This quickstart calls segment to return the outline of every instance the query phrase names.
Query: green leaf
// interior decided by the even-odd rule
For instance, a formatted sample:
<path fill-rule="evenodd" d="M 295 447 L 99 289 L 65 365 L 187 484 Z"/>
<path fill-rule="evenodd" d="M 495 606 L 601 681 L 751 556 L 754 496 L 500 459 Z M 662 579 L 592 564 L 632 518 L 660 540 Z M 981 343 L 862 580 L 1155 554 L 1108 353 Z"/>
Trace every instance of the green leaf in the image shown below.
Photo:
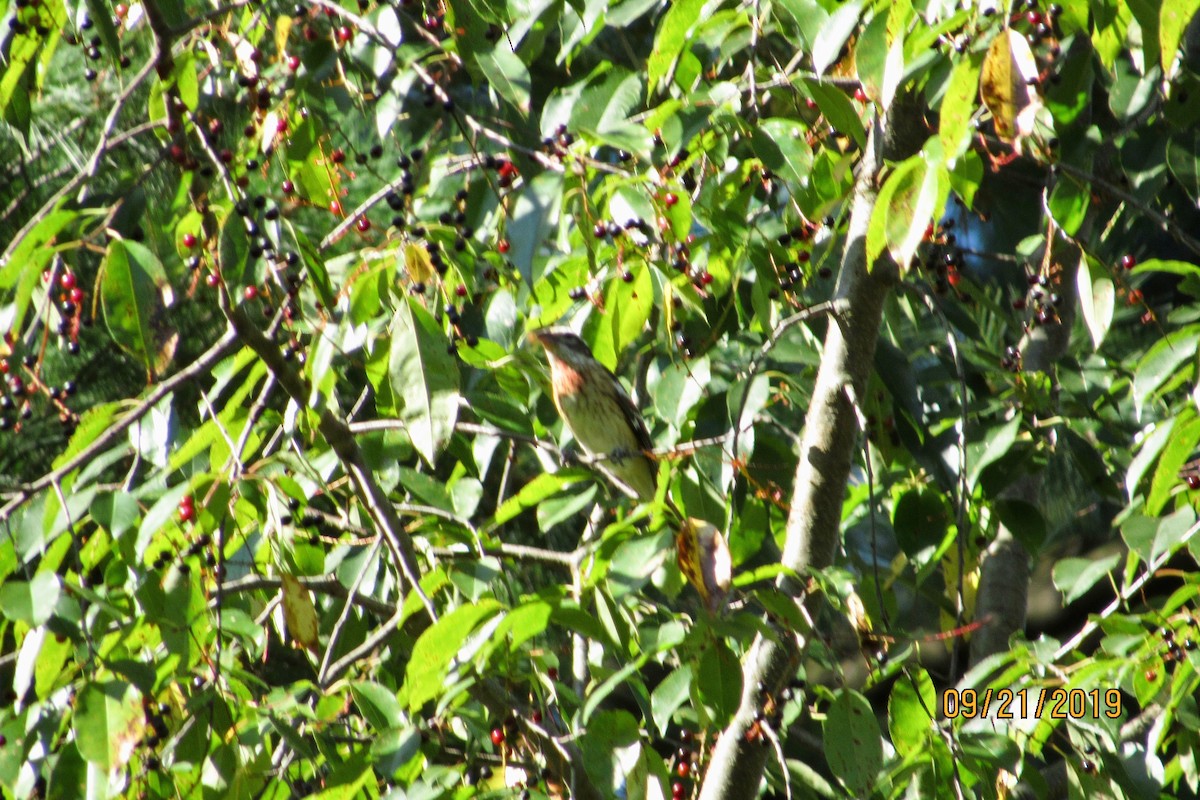
<path fill-rule="evenodd" d="M 982 66 L 982 53 L 974 52 L 967 58 L 959 60 L 954 67 L 940 108 L 939 134 L 946 159 L 949 164 L 954 164 L 960 155 L 965 152 L 970 143 L 973 130 L 971 122 L 977 106 L 979 78 Z"/>
<path fill-rule="evenodd" d="M 602 797 L 617 797 L 621 795 L 620 787 L 625 787 L 625 775 L 620 758 L 629 747 L 637 745 L 640 740 L 638 721 L 628 712 L 623 710 L 604 710 L 595 714 L 590 721 L 582 738 L 581 748 L 586 771 Z"/>
<path fill-rule="evenodd" d="M 737 710 L 743 684 L 741 667 L 737 658 L 721 638 L 710 641 L 700 657 L 696 680 L 697 695 L 711 724 L 722 728 Z"/>
<path fill-rule="evenodd" d="M 1173 77 L 1174 73 L 1172 69 L 1184 32 L 1192 21 L 1200 7 L 1200 0 L 1164 0 L 1161 5 L 1159 23 L 1159 46 L 1163 76 Z"/>
<path fill-rule="evenodd" d="M 934 730 L 932 715 L 937 715 L 937 695 L 930 676 L 922 667 L 907 669 L 895 683 L 888 704 L 888 721 L 893 743 L 899 755 L 906 757 L 922 749 Z"/>
<path fill-rule="evenodd" d="M 5 120 L 15 127 L 24 135 L 28 134 L 31 117 L 31 96 L 36 90 L 36 57 L 40 47 L 40 39 L 31 32 L 15 35 L 7 46 L 7 61 L 0 79 L 0 112 Z"/>
<path fill-rule="evenodd" d="M 645 87 L 642 76 L 622 70 L 612 70 L 604 75 L 602 80 L 593 81 L 587 86 L 570 110 L 570 125 L 573 129 L 593 131 L 600 135 L 610 132 L 624 130 L 629 124 L 630 117 L 638 108 L 645 93 Z M 544 129 L 543 134 L 550 135 L 553 131 Z"/>
<path fill-rule="evenodd" d="M 654 294 L 652 273 L 651 269 L 641 269 L 636 272 L 634 282 L 610 281 L 605 307 L 609 309 L 608 319 L 612 328 L 613 342 L 616 352 L 625 352 L 642 334 L 646 324 L 654 307 Z"/>
<path fill-rule="evenodd" d="M 752 130 L 751 145 L 755 154 L 765 166 L 788 182 L 797 185 L 804 185 L 812 169 L 813 156 L 804 134 L 803 127 L 796 121 L 776 118 L 763 121 Z"/>
<path fill-rule="evenodd" d="M 1081 311 L 1086 325 L 1092 338 L 1094 350 L 1098 350 L 1109 330 L 1113 317 L 1115 305 L 1115 287 L 1109 270 L 1090 256 L 1086 256 L 1080 260 L 1077 272 L 1077 285 Z"/>
<path fill-rule="evenodd" d="M 405 723 L 403 710 L 394 693 L 382 685 L 373 681 L 352 681 L 350 685 L 351 692 L 358 707 L 369 724 L 379 732 L 398 727 Z"/>
<path fill-rule="evenodd" d="M 510 103 L 523 115 L 529 115 L 531 81 L 527 67 L 511 49 L 507 42 L 501 40 L 492 50 L 477 53 L 476 57 L 486 79 L 504 99 Z"/>
<path fill-rule="evenodd" d="M 869 702 L 858 692 L 844 689 L 838 692 L 827 713 L 823 728 L 826 759 L 833 773 L 853 796 L 866 797 L 876 782 L 883 758 L 881 732 Z"/>
<path fill-rule="evenodd" d="M 1048 201 L 1050 214 L 1057 224 L 1070 236 L 1074 236 L 1084 221 L 1089 207 L 1091 195 L 1091 187 L 1069 176 L 1060 173 Z"/>
<path fill-rule="evenodd" d="M 684 48 L 689 30 L 697 21 L 705 0 L 680 0 L 671 4 L 661 21 L 655 38 L 654 47 L 646 63 L 648 91 L 652 92 L 662 89 L 670 79 L 677 59 Z"/>
<path fill-rule="evenodd" d="M 855 0 L 839 6 L 830 16 L 822 28 L 812 48 L 813 71 L 818 75 L 824 74 L 827 69 L 838 60 L 840 52 L 857 26 L 863 7 L 861 0 Z"/>
<path fill-rule="evenodd" d="M 651 711 L 653 719 L 661 735 L 665 735 L 674 714 L 688 699 L 693 679 L 693 667 L 689 664 L 682 664 L 663 679 L 651 694 Z"/>
<path fill-rule="evenodd" d="M 893 525 L 898 543 L 902 551 L 911 557 L 916 555 L 923 548 L 941 541 L 947 529 L 953 522 L 950 508 L 942 494 L 932 487 L 916 487 L 905 492 L 896 502 L 893 518 Z"/>
<path fill-rule="evenodd" d="M 1200 325 L 1193 324 L 1171 332 L 1154 343 L 1141 358 L 1135 370 L 1133 380 L 1133 396 L 1136 414 L 1140 417 L 1145 403 L 1166 381 L 1172 377 L 1184 362 L 1195 358 L 1200 338 Z"/>
<path fill-rule="evenodd" d="M 1064 603 L 1068 604 L 1081 597 L 1121 563 L 1122 555 L 1116 553 L 1100 558 L 1065 558 L 1057 561 L 1051 573 L 1055 587 L 1064 593 Z"/>
<path fill-rule="evenodd" d="M 92 768 L 83 760 L 75 741 L 68 741 L 57 751 L 57 760 L 54 765 L 45 797 L 49 800 L 77 800 L 88 796 L 89 774 Z"/>
<path fill-rule="evenodd" d="M 1193 202 L 1200 204 L 1200 129 L 1193 129 L 1174 133 L 1168 142 L 1166 156 L 1168 167 Z"/>
<path fill-rule="evenodd" d="M 89 16 L 98 32 L 103 44 L 103 52 L 107 53 L 114 66 L 118 65 L 121 49 L 119 36 L 113 21 L 113 11 L 110 5 L 102 0 L 86 0 Z"/>
<path fill-rule="evenodd" d="M 1195 451 L 1200 440 L 1200 417 L 1197 417 L 1194 407 L 1189 404 L 1176 416 L 1173 433 L 1160 455 L 1151 483 L 1151 487 L 1146 499 L 1146 512 L 1151 515 L 1157 515 L 1162 512 L 1172 494 L 1185 486 L 1179 476 L 1181 469 Z"/>
<path fill-rule="evenodd" d="M 119 538 L 126 532 L 134 528 L 140 514 L 140 509 L 136 500 L 129 493 L 105 493 L 98 496 L 93 502 L 90 509 L 92 516 L 96 523 L 108 531 L 114 540 Z"/>
<path fill-rule="evenodd" d="M 439 697 L 447 688 L 445 680 L 454 658 L 468 637 L 480 623 L 500 612 L 502 607 L 498 600 L 488 599 L 473 605 L 463 605 L 443 615 L 438 621 L 423 632 L 413 647 L 401 691 L 410 711 L 417 711 L 427 702 Z"/>
<path fill-rule="evenodd" d="M 497 510 L 495 516 L 488 525 L 489 531 L 514 519 L 524 511 L 536 507 L 544 501 L 576 483 L 576 479 L 571 476 L 564 476 L 560 474 L 542 472 L 526 484 L 514 495 L 505 500 Z"/>
<path fill-rule="evenodd" d="M 1019 432 L 1022 420 L 1021 416 L 1016 416 L 1005 424 L 988 432 L 986 445 L 980 457 L 969 462 L 969 481 L 972 486 L 976 485 L 981 474 L 986 467 L 1002 458 L 1007 453 L 1014 443 Z"/>
<path fill-rule="evenodd" d="M 921 243 L 928 223 L 943 209 L 949 189 L 948 175 L 937 154 L 925 151 L 901 163 L 887 179 L 877 198 L 867 233 L 867 256 L 869 269 L 886 247 L 903 271 L 909 269 L 912 259 Z"/>
<path fill-rule="evenodd" d="M 22 622 L 32 627 L 36 627 L 46 622 L 52 615 L 61 593 L 61 587 L 58 576 L 52 572 L 39 572 L 29 581 L 6 581 L 0 588 L 0 610 L 8 619 Z"/>
<path fill-rule="evenodd" d="M 860 149 L 866 146 L 866 132 L 857 110 L 845 92 L 837 86 L 806 77 L 802 82 L 804 89 L 817 104 L 828 123 L 841 133 L 852 138 Z"/>
<path fill-rule="evenodd" d="M 1037 505 L 1014 498 L 999 498 L 993 502 L 993 509 L 1000 521 L 1030 553 L 1038 553 L 1047 536 L 1045 519 Z"/>
<path fill-rule="evenodd" d="M 554 610 L 551 604 L 543 600 L 536 600 L 524 603 L 508 612 L 496 630 L 494 638 L 511 637 L 510 650 L 515 651 L 524 643 L 544 633 Z"/>
<path fill-rule="evenodd" d="M 459 405 L 459 373 L 457 364 L 447 350 L 449 343 L 441 329 L 420 302 L 410 297 L 407 302 L 400 303 L 392 322 L 389 376 L 395 395 L 403 400 L 401 416 L 414 446 L 428 464 L 433 465 L 439 452 L 453 432 Z"/>
<path fill-rule="evenodd" d="M 173 356 L 178 337 L 166 324 L 164 303 L 173 297 L 165 271 L 155 255 L 143 245 L 137 242 L 115 239 L 110 242 L 101 270 L 101 304 L 108 330 L 120 347 L 141 361 L 150 376 L 158 375 L 166 368 Z"/>
<path fill-rule="evenodd" d="M 79 751 L 85 760 L 104 770 L 118 768 L 126 764 L 142 737 L 145 720 L 140 694 L 132 684 L 117 680 L 88 683 L 78 694 L 72 722 Z"/>

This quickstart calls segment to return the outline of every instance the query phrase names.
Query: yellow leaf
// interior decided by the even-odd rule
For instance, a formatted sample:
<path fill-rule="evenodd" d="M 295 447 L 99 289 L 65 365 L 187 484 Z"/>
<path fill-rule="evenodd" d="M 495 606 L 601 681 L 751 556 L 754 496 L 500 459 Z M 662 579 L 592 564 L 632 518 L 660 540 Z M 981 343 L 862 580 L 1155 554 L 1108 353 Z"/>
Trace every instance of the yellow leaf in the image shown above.
<path fill-rule="evenodd" d="M 732 576 L 731 558 L 728 546 L 720 530 L 703 520 L 689 518 L 683 522 L 676 538 L 677 556 L 681 571 L 700 595 L 708 608 L 715 612 L 723 605 L 730 588 Z"/>
<path fill-rule="evenodd" d="M 436 273 L 427 250 L 422 245 L 410 241 L 405 247 L 405 265 L 411 279 L 415 283 L 428 283 L 432 281 Z"/>
<path fill-rule="evenodd" d="M 318 619 L 317 612 L 307 589 L 294 576 L 283 574 L 282 579 L 284 617 L 289 632 L 292 638 L 306 648 L 315 653 L 318 647 Z"/>
<path fill-rule="evenodd" d="M 1036 62 L 1027 42 L 1023 36 L 1011 30 L 1005 30 L 993 41 L 984 60 L 980 82 L 980 98 L 992 113 L 997 137 L 1009 143 L 1021 136 L 1027 136 L 1033 131 L 1033 120 L 1041 104 L 1037 89 L 1038 70 Z"/>

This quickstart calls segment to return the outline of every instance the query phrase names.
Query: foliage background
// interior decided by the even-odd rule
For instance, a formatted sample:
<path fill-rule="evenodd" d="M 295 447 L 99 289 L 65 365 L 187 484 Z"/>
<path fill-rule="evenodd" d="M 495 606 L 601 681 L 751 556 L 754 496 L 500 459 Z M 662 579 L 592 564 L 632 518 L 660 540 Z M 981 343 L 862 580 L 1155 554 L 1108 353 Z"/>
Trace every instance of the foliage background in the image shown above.
<path fill-rule="evenodd" d="M 1199 167 L 1196 2 L 1073 0 L 1055 6 L 815 0 L 333 3 L 18 0 L 4 14 L 0 84 L 0 326 L 4 331 L 0 524 L 0 784 L 14 796 L 329 797 L 1194 796 L 1198 790 L 1194 454 L 1200 434 L 1196 397 Z M 680 576 L 660 501 L 635 507 L 558 449 L 568 444 L 527 330 L 571 323 L 640 398 L 673 502 L 726 532 L 737 575 L 728 607 L 710 614 Z M 1027 699 L 1012 721 L 981 708 L 1001 688 Z M 1056 718 L 1035 699 L 1060 688 L 1080 704 Z"/>

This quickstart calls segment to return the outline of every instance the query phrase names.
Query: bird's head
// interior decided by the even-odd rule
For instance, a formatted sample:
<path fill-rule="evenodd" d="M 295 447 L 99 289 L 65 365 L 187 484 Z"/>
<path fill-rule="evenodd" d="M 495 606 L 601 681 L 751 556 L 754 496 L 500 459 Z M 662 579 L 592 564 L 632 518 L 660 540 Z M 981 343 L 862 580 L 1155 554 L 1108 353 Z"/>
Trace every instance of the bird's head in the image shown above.
<path fill-rule="evenodd" d="M 530 338 L 541 344 L 552 358 L 562 361 L 577 368 L 592 363 L 594 358 L 590 349 L 578 335 L 566 327 L 552 327 L 533 331 L 529 334 Z"/>

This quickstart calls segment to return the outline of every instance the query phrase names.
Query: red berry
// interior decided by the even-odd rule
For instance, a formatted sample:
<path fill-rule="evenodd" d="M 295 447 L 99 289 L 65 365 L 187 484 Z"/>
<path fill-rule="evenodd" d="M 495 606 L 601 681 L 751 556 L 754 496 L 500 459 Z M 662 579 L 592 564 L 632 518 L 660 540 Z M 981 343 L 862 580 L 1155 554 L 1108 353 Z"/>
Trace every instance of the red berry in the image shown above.
<path fill-rule="evenodd" d="M 1185 479 L 1189 488 L 1193 490 L 1200 489 L 1200 476 L 1194 475 L 1188 475 Z"/>
<path fill-rule="evenodd" d="M 497 244 L 497 249 L 500 254 L 508 254 L 510 247 L 510 242 L 506 239 L 501 239 Z"/>
<path fill-rule="evenodd" d="M 195 510 L 194 505 L 190 502 L 186 504 L 181 502 L 178 511 L 179 517 L 182 522 L 190 522 L 194 520 L 195 516 Z"/>
<path fill-rule="evenodd" d="M 683 783 L 679 781 L 675 781 L 672 785 L 672 796 L 673 800 L 681 800 L 685 792 L 685 787 Z"/>
<path fill-rule="evenodd" d="M 194 507 L 194 497 L 190 495 L 185 495 L 180 502 L 180 507 Z"/>
<path fill-rule="evenodd" d="M 293 72 L 298 70 L 301 64 L 300 57 L 296 55 L 292 55 L 288 57 L 287 62 L 288 68 Z"/>
<path fill-rule="evenodd" d="M 1136 305 L 1143 302 L 1143 293 L 1137 289 L 1133 289 L 1128 294 L 1127 299 L 1128 305 Z"/>
<path fill-rule="evenodd" d="M 195 235 L 191 233 L 185 233 L 182 238 L 183 247 L 190 249 L 194 247 L 197 243 L 197 239 Z"/>
<path fill-rule="evenodd" d="M 74 287 L 70 291 L 69 295 L 70 301 L 78 305 L 82 304 L 85 297 L 83 290 L 78 287 Z"/>
<path fill-rule="evenodd" d="M 502 728 L 497 727 L 497 728 L 492 729 L 490 737 L 493 744 L 498 747 L 504 744 L 505 738 L 505 734 Z"/>
<path fill-rule="evenodd" d="M 682 761 L 677 765 L 676 774 L 681 778 L 686 778 L 690 773 L 690 765 L 686 762 Z"/>
<path fill-rule="evenodd" d="M 558 670 L 554 667 L 550 667 L 547 671 L 547 676 L 553 681 L 557 681 L 559 676 Z"/>
<path fill-rule="evenodd" d="M 208 273 L 205 279 L 206 285 L 212 288 L 216 288 L 219 284 L 219 276 L 215 273 Z"/>
<path fill-rule="evenodd" d="M 252 284 L 245 287 L 244 292 L 244 296 L 246 300 L 250 301 L 255 299 L 258 295 L 258 290 L 256 286 Z"/>
<path fill-rule="evenodd" d="M 710 285 L 714 279 L 713 275 L 709 272 L 706 271 L 700 275 L 700 283 L 705 286 Z"/>
<path fill-rule="evenodd" d="M 293 182 L 289 179 L 282 181 L 281 189 L 285 195 L 291 195 L 295 190 L 295 186 Z"/>
<path fill-rule="evenodd" d="M 1137 264 L 1137 259 L 1133 256 L 1129 254 L 1125 254 L 1121 259 L 1120 263 L 1123 269 L 1128 270 L 1132 270 Z"/>
<path fill-rule="evenodd" d="M 340 215 L 342 211 L 342 206 L 338 200 L 335 199 L 330 201 L 329 205 L 329 209 L 332 213 L 336 215 Z"/>
<path fill-rule="evenodd" d="M 124 19 L 128 12 L 128 6 L 123 3 L 118 3 L 114 9 L 115 16 L 119 19 Z"/>
<path fill-rule="evenodd" d="M 531 715 L 531 719 L 534 724 L 541 724 L 543 718 L 542 713 L 538 710 L 534 710 Z"/>
<path fill-rule="evenodd" d="M 811 98 L 805 98 L 805 102 L 807 109 L 812 110 L 817 110 L 817 103 Z"/>
<path fill-rule="evenodd" d="M 467 286 L 461 284 L 456 287 L 456 295 L 461 298 L 466 297 L 468 293 Z"/>
<path fill-rule="evenodd" d="M 863 103 L 867 102 L 867 96 L 862 86 L 855 89 L 854 95 L 854 99 L 859 102 Z"/>
<path fill-rule="evenodd" d="M 287 118 L 280 118 L 277 123 L 276 129 L 278 134 L 285 134 L 288 130 L 289 124 Z"/>
<path fill-rule="evenodd" d="M 347 26 L 340 26 L 337 30 L 337 39 L 341 42 L 345 43 L 350 41 L 353 36 L 352 30 Z"/>
<path fill-rule="evenodd" d="M 674 192 L 669 192 L 664 195 L 663 199 L 666 206 L 671 207 L 675 206 L 678 202 L 678 197 Z"/>
<path fill-rule="evenodd" d="M 344 150 L 341 148 L 337 148 L 331 152 L 331 159 L 334 164 L 342 164 L 345 160 L 346 155 Z"/>
<path fill-rule="evenodd" d="M 1037 11 L 1029 11 L 1026 16 L 1028 23 L 1032 26 L 1036 26 L 1042 23 L 1043 19 L 1042 15 Z"/>
<path fill-rule="evenodd" d="M 356 227 L 358 231 L 364 233 L 370 230 L 371 226 L 370 220 L 364 216 L 358 218 L 356 221 Z"/>
<path fill-rule="evenodd" d="M 228 164 L 232 163 L 234 156 L 233 152 L 230 149 L 226 148 L 221 150 L 219 154 L 219 158 L 224 164 Z"/>

